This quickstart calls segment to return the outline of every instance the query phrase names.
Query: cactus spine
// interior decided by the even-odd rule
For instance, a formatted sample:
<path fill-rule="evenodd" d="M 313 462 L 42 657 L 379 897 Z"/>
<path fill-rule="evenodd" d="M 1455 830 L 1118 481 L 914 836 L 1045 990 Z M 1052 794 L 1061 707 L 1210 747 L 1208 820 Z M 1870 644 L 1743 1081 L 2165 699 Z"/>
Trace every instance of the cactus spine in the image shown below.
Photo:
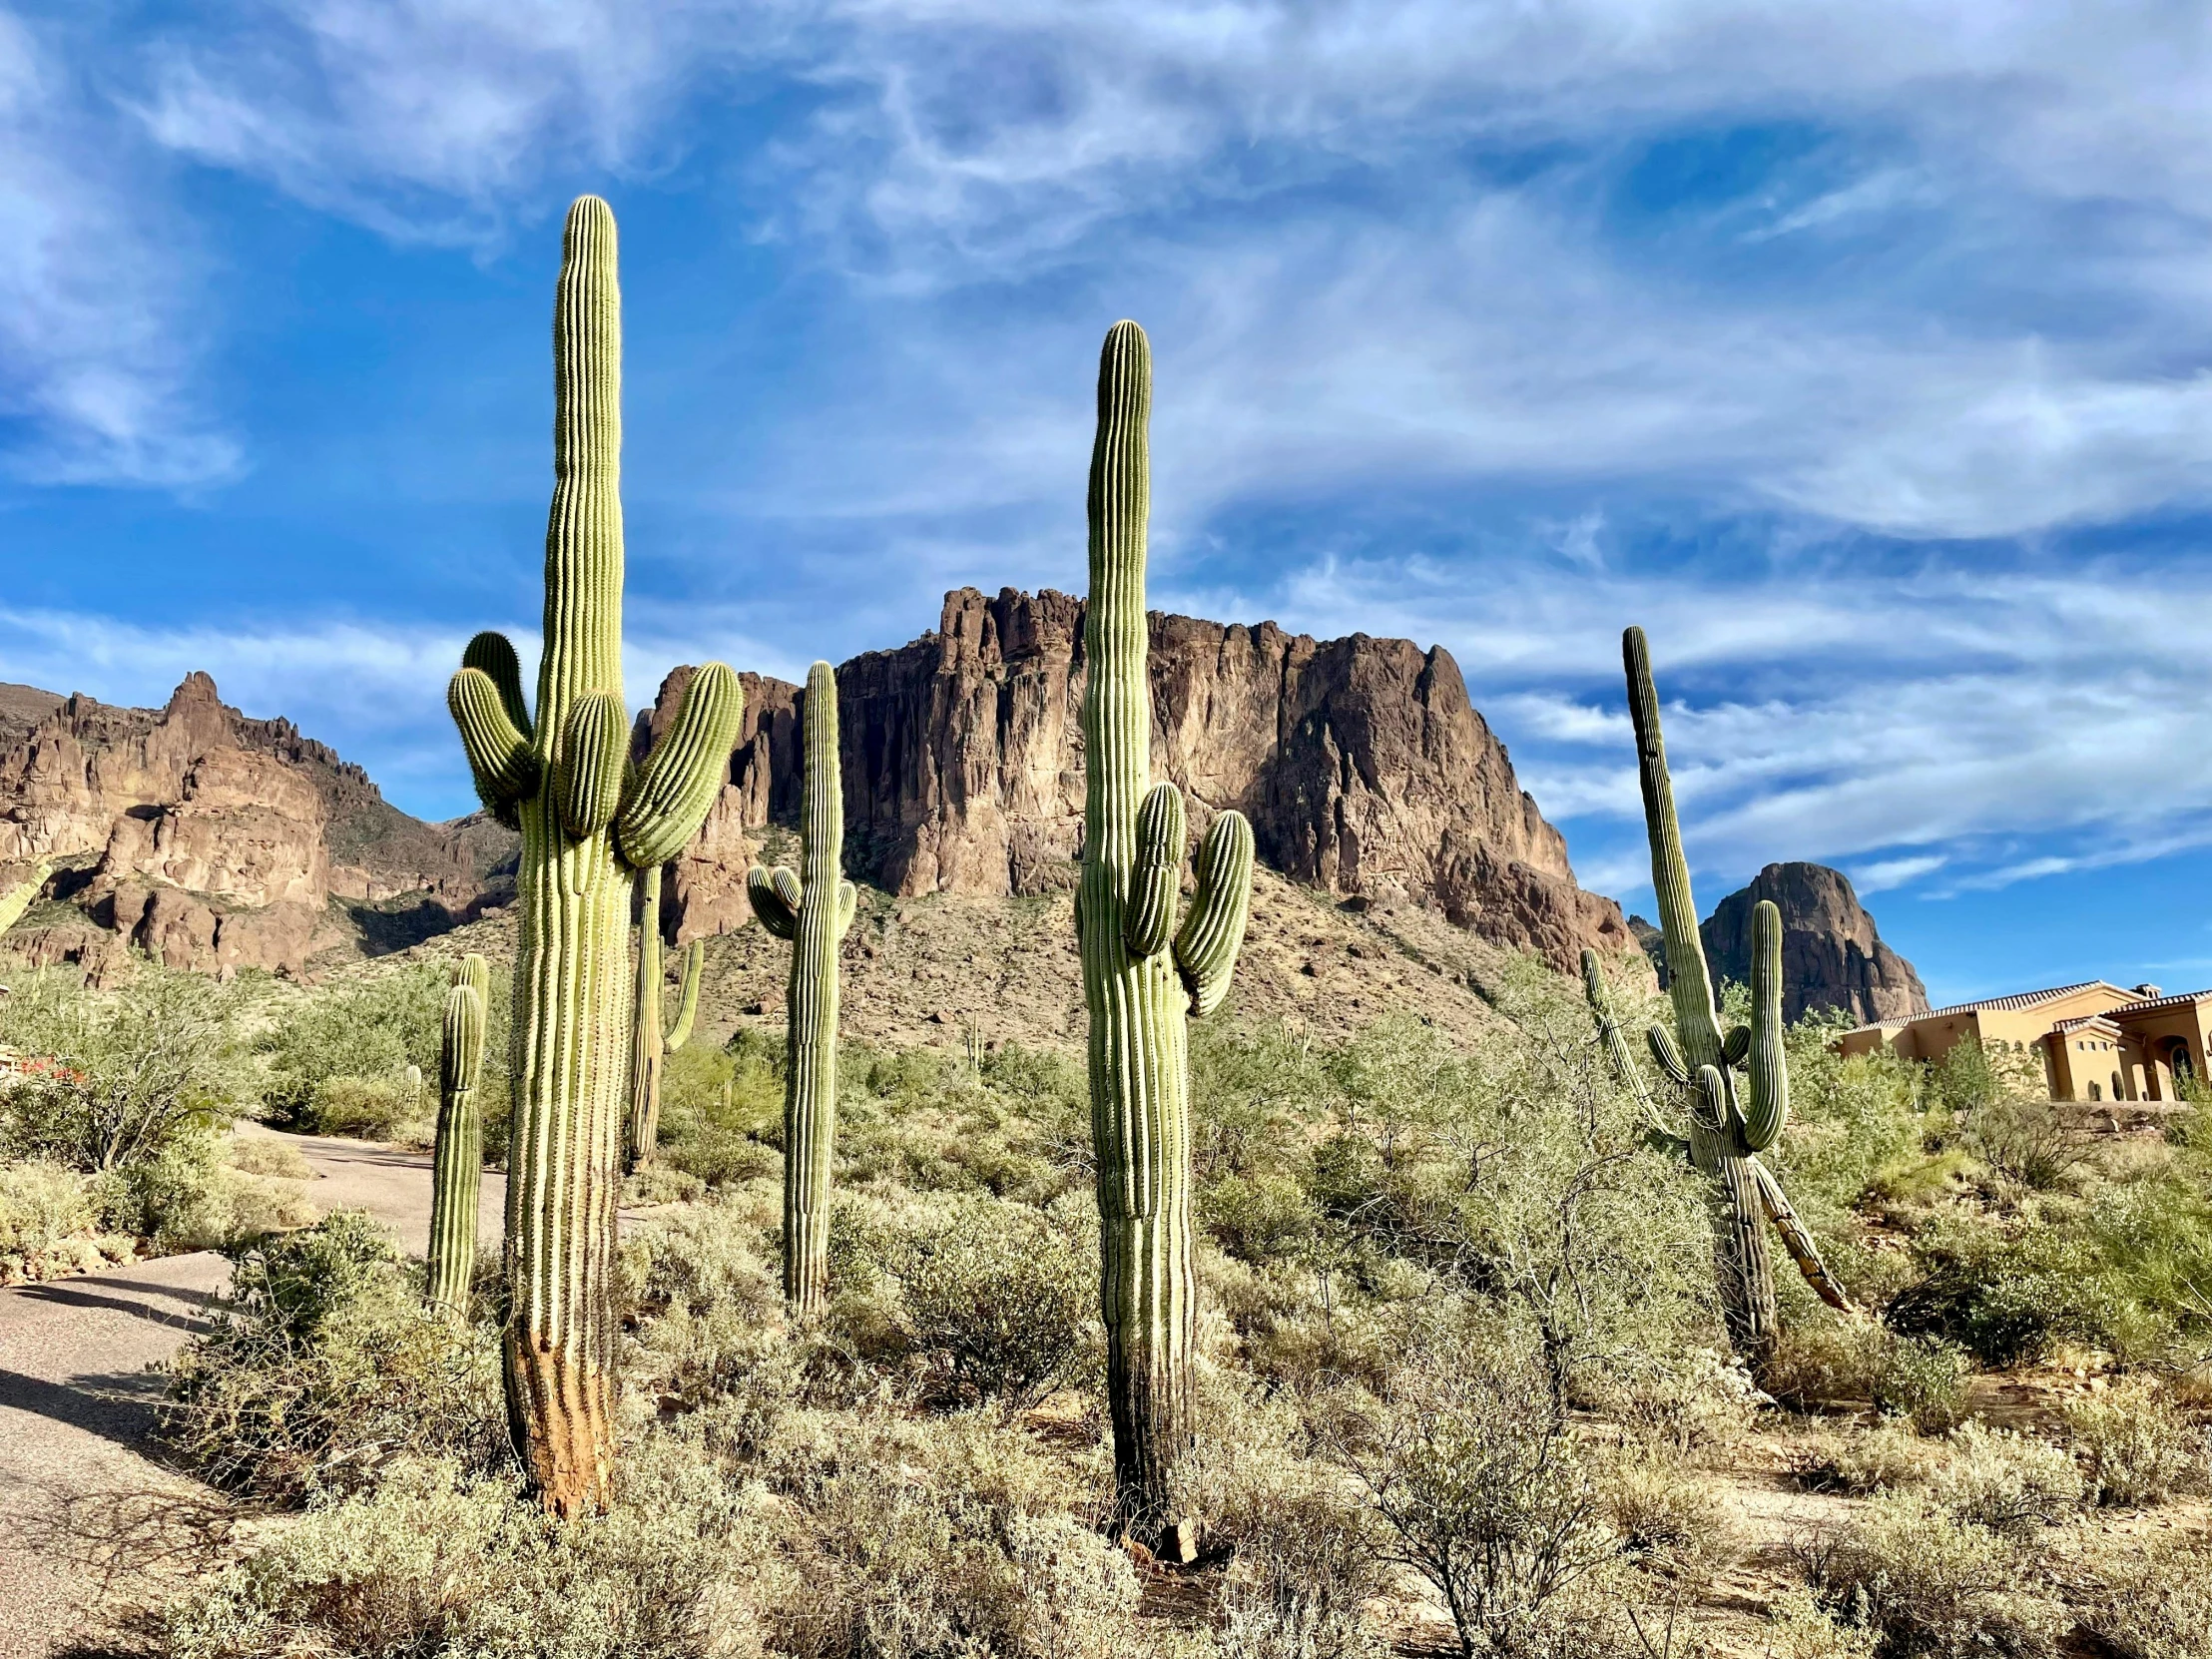
<path fill-rule="evenodd" d="M 856 889 L 841 877 L 842 812 L 836 683 L 830 664 L 817 661 L 810 670 L 804 705 L 805 780 L 801 871 L 754 866 L 748 877 L 749 897 L 762 923 L 773 935 L 794 941 L 787 1002 L 786 1169 L 784 1203 L 785 1294 L 794 1313 L 804 1316 L 817 1312 L 825 1298 L 835 1113 L 835 1078 L 839 991 L 838 950 L 855 911 Z"/>
<path fill-rule="evenodd" d="M 1168 1513 L 1170 1472 L 1192 1436 L 1194 1316 L 1186 1018 L 1211 1012 L 1226 995 L 1245 928 L 1252 875 L 1253 835 L 1241 813 L 1218 815 L 1197 854 L 1197 894 L 1179 932 L 1174 928 L 1185 844 L 1183 798 L 1170 782 L 1148 789 L 1151 716 L 1145 583 L 1151 381 L 1149 343 L 1137 323 L 1121 320 L 1106 335 L 1099 366 L 1097 427 L 1088 488 L 1089 587 L 1084 640 L 1087 676 L 1082 715 L 1086 762 L 1084 848 L 1076 912 L 1089 1026 L 1088 1059 L 1102 1244 L 1102 1314 L 1109 1341 L 1109 1385 L 1119 1517 L 1141 1540 L 1187 1557 L 1196 1542 L 1191 1522 Z"/>
<path fill-rule="evenodd" d="M 665 1056 L 680 1051 L 690 1038 L 696 1015 L 705 941 L 693 939 L 685 954 L 677 1021 L 663 1032 L 664 973 L 660 924 L 662 868 L 657 865 L 639 872 L 640 908 L 638 960 L 632 1043 L 631 1091 L 626 1159 L 632 1169 L 652 1164 L 656 1152 L 662 1069 Z"/>
<path fill-rule="evenodd" d="M 440 1102 L 434 1145 L 432 1209 L 426 1267 L 426 1303 L 458 1317 L 465 1317 L 475 1262 L 482 1163 L 482 1117 L 478 1088 L 484 1050 L 489 984 L 488 966 L 483 956 L 471 953 L 455 966 L 444 1006 L 439 1070 Z"/>
<path fill-rule="evenodd" d="M 629 770 L 621 679 L 620 314 L 614 217 L 601 199 L 585 196 L 568 213 L 554 316 L 556 479 L 546 539 L 543 641 L 535 713 L 525 706 L 516 654 L 503 635 L 476 635 L 447 694 L 480 797 L 523 835 L 517 879 L 520 935 L 514 978 L 514 1113 L 504 1252 L 510 1305 L 503 1343 L 507 1410 L 518 1453 L 542 1502 L 564 1518 L 601 1507 L 610 1477 L 616 1321 L 610 1302 L 630 1007 L 627 941 L 632 871 L 666 863 L 696 834 L 735 743 L 743 692 L 728 666 L 710 663 L 693 677 L 675 721 L 635 771 Z"/>
<path fill-rule="evenodd" d="M 1788 1087 L 1781 986 L 1781 917 L 1775 904 L 1763 900 L 1754 910 L 1752 1024 L 1723 1035 L 1698 923 L 1671 786 L 1645 637 L 1637 627 L 1624 633 L 1623 655 L 1656 891 L 1665 941 L 1673 1031 L 1655 1025 L 1648 1034 L 1653 1055 L 1669 1079 L 1689 1096 L 1680 1130 L 1668 1130 L 1606 1005 L 1595 953 L 1584 955 L 1585 985 L 1607 1052 L 1662 1131 L 1679 1139 L 1694 1166 L 1712 1179 L 1716 1266 L 1723 1310 L 1732 1343 L 1749 1361 L 1763 1362 L 1778 1332 L 1775 1293 L 1764 1224 L 1772 1220 L 1807 1282 L 1831 1305 L 1846 1313 L 1857 1312 L 1827 1268 L 1773 1173 L 1757 1156 L 1777 1141 L 1788 1118 Z M 1737 1069 L 1745 1070 L 1745 1087 L 1737 1088 Z"/>

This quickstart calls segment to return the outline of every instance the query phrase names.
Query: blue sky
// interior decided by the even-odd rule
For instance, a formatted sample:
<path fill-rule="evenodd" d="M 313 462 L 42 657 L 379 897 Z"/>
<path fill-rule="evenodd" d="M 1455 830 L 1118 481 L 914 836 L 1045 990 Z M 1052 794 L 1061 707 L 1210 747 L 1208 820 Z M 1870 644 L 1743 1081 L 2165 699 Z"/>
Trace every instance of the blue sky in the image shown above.
<path fill-rule="evenodd" d="M 250 713 L 289 715 L 427 817 L 470 804 L 440 690 L 475 626 L 533 629 L 549 468 L 548 314 L 562 209 L 584 189 L 614 203 L 624 242 L 631 699 L 672 662 L 711 656 L 776 673 L 913 636 L 952 584 L 1080 587 L 1091 371 L 1105 325 L 1136 315 L 1156 346 L 1154 602 L 1211 616 L 1444 642 L 1589 884 L 1649 908 L 1616 648 L 1626 622 L 1651 632 L 1700 891 L 1708 905 L 1770 858 L 1814 857 L 1851 870 L 1939 1000 L 2085 976 L 2212 984 L 2212 24 L 2203 5 L 1999 0 L 1457 0 L 1045 4 L 1038 0 L 203 0 L 0 5 L 0 677 L 144 704 L 199 666 Z"/>

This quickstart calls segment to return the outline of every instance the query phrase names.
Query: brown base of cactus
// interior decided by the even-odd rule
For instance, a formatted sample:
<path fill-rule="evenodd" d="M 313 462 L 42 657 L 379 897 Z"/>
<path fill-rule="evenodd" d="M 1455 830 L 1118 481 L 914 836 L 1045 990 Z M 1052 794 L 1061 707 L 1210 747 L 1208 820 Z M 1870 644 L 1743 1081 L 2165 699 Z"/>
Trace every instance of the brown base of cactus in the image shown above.
<path fill-rule="evenodd" d="M 1194 1303 L 1188 1252 L 1188 1229 L 1172 1230 L 1155 1219 L 1108 1222 L 1102 1228 L 1103 1306 L 1108 1312 L 1108 1388 L 1114 1443 L 1117 1527 L 1158 1555 L 1187 1560 L 1195 1554 L 1198 1519 L 1177 1513 L 1173 1474 L 1194 1440 L 1192 1355 Z"/>
<path fill-rule="evenodd" d="M 614 1447 L 611 1381 L 601 1370 L 540 1349 L 510 1331 L 503 1345 L 506 1400 L 512 1438 L 532 1490 L 545 1508 L 565 1521 L 606 1508 Z"/>
<path fill-rule="evenodd" d="M 785 1293 L 788 1310 L 793 1317 L 803 1319 L 817 1315 L 827 1303 L 829 1217 L 820 1210 L 787 1211 L 785 1226 Z"/>

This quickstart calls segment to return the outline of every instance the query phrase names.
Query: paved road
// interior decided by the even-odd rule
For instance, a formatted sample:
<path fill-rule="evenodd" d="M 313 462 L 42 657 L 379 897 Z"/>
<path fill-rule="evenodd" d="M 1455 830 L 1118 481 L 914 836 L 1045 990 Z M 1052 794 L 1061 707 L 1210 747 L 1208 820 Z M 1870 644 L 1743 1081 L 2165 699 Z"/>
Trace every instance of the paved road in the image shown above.
<path fill-rule="evenodd" d="M 0 1291 L 0 1657 L 40 1659 L 97 1637 L 95 1606 L 128 1586 L 112 1584 L 92 1562 L 102 1558 L 127 1560 L 134 1572 L 190 1567 L 194 1541 L 208 1536 L 204 1521 L 221 1514 L 206 1489 L 145 1455 L 161 1382 L 146 1367 L 173 1356 L 192 1334 L 208 1299 L 226 1283 L 228 1264 L 220 1255 L 196 1252 L 98 1275 Z M 430 1199 L 428 1157 L 362 1142 L 280 1136 L 299 1150 L 316 1174 L 307 1191 L 320 1209 L 365 1208 L 388 1223 L 407 1250 L 419 1253 L 426 1245 Z M 482 1201 L 484 1247 L 497 1250 L 503 1182 L 489 1174 Z"/>

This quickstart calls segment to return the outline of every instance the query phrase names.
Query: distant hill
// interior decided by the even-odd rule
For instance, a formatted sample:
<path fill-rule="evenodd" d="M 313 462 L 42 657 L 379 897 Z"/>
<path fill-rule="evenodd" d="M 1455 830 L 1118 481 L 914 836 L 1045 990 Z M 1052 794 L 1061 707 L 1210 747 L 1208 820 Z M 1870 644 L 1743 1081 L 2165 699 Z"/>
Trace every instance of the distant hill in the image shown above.
<path fill-rule="evenodd" d="M 1751 883 L 1724 898 L 1699 929 L 1709 968 L 1719 979 L 1747 982 L 1750 976 L 1752 912 L 1762 898 L 1776 902 L 1783 921 L 1784 1013 L 1793 1022 L 1810 1011 L 1841 1010 L 1866 1024 L 1928 1012 L 1928 998 L 1914 965 L 1881 939 L 1873 916 L 1860 901 L 1848 877 L 1834 868 L 1810 862 L 1780 862 L 1767 865 Z M 1660 930 L 1640 915 L 1627 922 L 1665 982 L 1665 947 Z"/>
<path fill-rule="evenodd" d="M 253 965 L 302 973 L 310 960 L 391 949 L 450 927 L 509 895 L 516 837 L 481 817 L 429 826 L 391 807 L 362 770 L 282 720 L 252 720 L 222 703 L 209 676 L 189 675 L 162 710 L 128 709 L 18 686 L 0 687 L 0 864 L 60 863 L 41 903 L 9 935 L 10 954 L 37 964 L 71 961 L 98 972 L 128 941 L 174 965 L 216 971 Z"/>

